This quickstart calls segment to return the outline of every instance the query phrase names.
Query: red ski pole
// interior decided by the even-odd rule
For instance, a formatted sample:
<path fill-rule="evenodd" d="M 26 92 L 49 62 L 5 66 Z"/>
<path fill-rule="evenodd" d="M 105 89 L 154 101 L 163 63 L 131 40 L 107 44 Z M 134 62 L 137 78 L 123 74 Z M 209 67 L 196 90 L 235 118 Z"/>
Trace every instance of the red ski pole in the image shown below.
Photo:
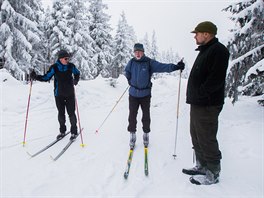
<path fill-rule="evenodd" d="M 32 87 L 32 79 L 30 79 L 30 89 L 29 93 L 27 106 L 26 117 L 24 131 L 23 146 L 25 146 L 26 142 L 25 143 L 26 137 L 27 124 L 28 118 L 29 108 L 31 95 Z"/>
<path fill-rule="evenodd" d="M 76 108 L 78 120 L 78 123 L 80 132 L 81 140 L 81 146 L 84 147 L 85 145 L 83 142 L 83 138 L 82 134 L 83 128 L 81 128 L 80 118 L 78 106 L 76 94 L 75 87 L 74 90 L 75 98 Z"/>

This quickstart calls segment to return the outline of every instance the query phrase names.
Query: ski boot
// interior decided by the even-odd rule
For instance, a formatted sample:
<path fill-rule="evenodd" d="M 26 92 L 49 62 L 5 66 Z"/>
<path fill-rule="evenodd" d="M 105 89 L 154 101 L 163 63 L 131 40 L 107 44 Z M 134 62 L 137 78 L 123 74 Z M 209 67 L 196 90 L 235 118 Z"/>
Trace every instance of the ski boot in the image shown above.
<path fill-rule="evenodd" d="M 149 143 L 149 133 L 145 133 L 144 131 L 143 136 L 143 143 L 146 148 L 148 147 Z"/>
<path fill-rule="evenodd" d="M 72 133 L 70 139 L 70 141 L 73 141 L 77 138 L 78 134 Z"/>
<path fill-rule="evenodd" d="M 130 144 L 130 149 L 132 149 L 133 150 L 135 146 L 136 138 L 136 133 L 134 132 L 130 132 L 130 142 L 129 146 Z"/>
<path fill-rule="evenodd" d="M 65 133 L 59 133 L 61 134 L 57 135 L 56 139 L 57 137 L 57 140 L 62 139 L 65 135 Z"/>

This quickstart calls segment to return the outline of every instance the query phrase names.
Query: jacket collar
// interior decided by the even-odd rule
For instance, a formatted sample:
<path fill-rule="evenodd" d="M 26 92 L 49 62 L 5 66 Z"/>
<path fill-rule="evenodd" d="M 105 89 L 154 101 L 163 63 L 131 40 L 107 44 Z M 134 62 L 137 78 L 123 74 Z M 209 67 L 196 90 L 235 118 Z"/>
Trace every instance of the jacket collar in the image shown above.
<path fill-rule="evenodd" d="M 218 42 L 218 38 L 214 37 L 216 38 L 214 38 L 204 45 L 200 45 L 197 49 L 194 50 L 198 51 L 203 51 L 212 45 Z"/>
<path fill-rule="evenodd" d="M 56 63 L 62 66 L 67 66 L 68 64 L 65 65 L 61 63 L 59 59 L 58 59 Z"/>
<path fill-rule="evenodd" d="M 133 58 L 134 61 L 139 62 L 148 62 L 150 58 L 144 55 L 138 60 L 135 58 Z"/>

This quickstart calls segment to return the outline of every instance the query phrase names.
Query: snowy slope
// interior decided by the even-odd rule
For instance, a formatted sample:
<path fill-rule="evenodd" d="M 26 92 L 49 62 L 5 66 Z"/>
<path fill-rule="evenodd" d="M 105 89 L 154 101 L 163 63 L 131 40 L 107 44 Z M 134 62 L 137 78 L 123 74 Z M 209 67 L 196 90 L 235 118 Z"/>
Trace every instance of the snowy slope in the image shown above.
<path fill-rule="evenodd" d="M 189 183 L 189 177 L 181 173 L 182 167 L 192 167 L 192 152 L 189 131 L 189 106 L 185 102 L 186 80 L 182 80 L 177 149 L 177 158 L 173 160 L 173 155 L 176 121 L 176 110 L 178 87 L 178 79 L 169 75 L 162 79 L 153 80 L 153 87 L 151 109 L 151 117 L 152 117 L 149 152 L 149 177 L 144 176 L 142 133 L 140 120 L 141 112 L 139 114 L 137 144 L 128 180 L 124 180 L 123 176 L 129 149 L 128 145 L 129 135 L 126 131 L 128 111 L 128 94 L 126 93 L 109 118 L 102 127 L 97 135 L 95 132 L 126 88 L 127 83 L 124 77 L 120 77 L 116 88 L 109 86 L 109 80 L 100 78 L 92 81 L 81 81 L 76 88 L 81 124 L 84 129 L 83 134 L 84 148 L 80 147 L 81 142 L 80 137 L 61 158 L 55 162 L 51 160 L 50 156 L 55 156 L 68 141 L 68 137 L 56 145 L 35 158 L 30 159 L 26 152 L 34 153 L 52 141 L 58 133 L 57 112 L 53 95 L 53 82 L 49 83 L 34 82 L 32 91 L 26 140 L 26 146 L 22 147 L 27 102 L 29 91 L 29 85 L 23 84 L 15 80 L 4 70 L 0 70 L 1 96 L 1 142 L 0 146 L 1 162 L 0 198 L 19 197 L 155 197 L 258 197 L 263 197 L 263 132 L 263 107 L 257 105 L 256 98 L 243 97 L 233 106 L 228 99 L 220 116 L 220 123 L 218 136 L 223 157 L 220 183 L 212 186 L 197 186 Z"/>

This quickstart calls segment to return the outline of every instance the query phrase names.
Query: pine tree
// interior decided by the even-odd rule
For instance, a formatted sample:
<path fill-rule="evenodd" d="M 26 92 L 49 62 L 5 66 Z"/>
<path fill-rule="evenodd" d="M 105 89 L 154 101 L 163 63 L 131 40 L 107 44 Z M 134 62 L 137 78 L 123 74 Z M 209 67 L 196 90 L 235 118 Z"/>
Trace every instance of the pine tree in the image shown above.
<path fill-rule="evenodd" d="M 0 25 L 0 50 L 0 57 L 4 62 L 4 66 L 14 77 L 18 79 L 22 79 L 25 73 L 29 73 L 30 68 L 34 68 L 38 64 L 39 56 L 38 50 L 40 46 L 40 33 L 38 25 L 42 14 L 42 10 L 41 3 L 36 0 L 26 0 L 22 1 L 10 0 L 1 0 L 1 9 L 0 14 L 1 18 Z"/>
<path fill-rule="evenodd" d="M 151 43 L 150 54 L 150 58 L 154 59 L 154 60 L 158 59 L 159 54 L 158 53 L 157 40 L 155 31 L 153 30 Z"/>
<path fill-rule="evenodd" d="M 146 56 L 150 56 L 151 49 L 151 45 L 149 39 L 148 33 L 146 33 L 142 41 L 139 41 L 144 45 L 144 49 Z"/>
<path fill-rule="evenodd" d="M 92 59 L 94 54 L 94 51 L 91 46 L 93 41 L 89 33 L 89 25 L 88 8 L 84 5 L 85 1 L 83 0 L 77 0 L 73 1 L 69 1 L 68 4 L 69 9 L 67 18 L 69 19 L 68 23 L 68 27 L 70 27 L 72 32 L 71 46 L 73 55 L 72 56 L 72 63 L 73 61 L 81 72 L 81 78 L 84 79 L 93 79 L 96 74 L 96 62 Z"/>
<path fill-rule="evenodd" d="M 49 6 L 45 11 L 45 15 L 42 24 L 41 22 L 42 38 L 42 42 L 44 46 L 44 49 L 42 53 L 45 58 L 45 59 L 41 65 L 41 67 L 44 69 L 39 68 L 39 72 L 44 74 L 45 73 L 47 72 L 49 67 L 52 63 L 54 61 L 54 57 L 52 57 L 51 42 L 52 44 L 51 39 L 53 24 L 54 21 L 51 14 L 51 10 Z"/>
<path fill-rule="evenodd" d="M 55 61 L 57 56 L 58 51 L 61 49 L 67 50 L 70 53 L 74 52 L 71 46 L 72 33 L 72 29 L 68 26 L 69 20 L 68 15 L 68 11 L 67 0 L 54 0 L 52 10 L 51 17 L 52 15 L 52 20 L 50 23 L 50 28 L 52 29 L 52 33 L 50 36 L 51 57 L 51 58 L 54 62 Z"/>
<path fill-rule="evenodd" d="M 124 12 L 122 12 L 121 17 L 119 20 L 117 30 L 114 41 L 114 57 L 112 62 L 111 75 L 113 78 L 117 78 L 120 74 L 122 74 L 126 65 L 131 58 L 133 53 L 133 48 L 131 36 L 131 27 L 127 23 L 126 17 Z"/>
<path fill-rule="evenodd" d="M 100 73 L 103 77 L 107 77 L 110 76 L 110 68 L 112 57 L 113 59 L 112 53 L 113 47 L 112 45 L 113 41 L 112 37 L 110 33 L 112 29 L 109 24 L 110 18 L 110 16 L 105 13 L 104 14 L 104 10 L 108 8 L 107 5 L 102 3 L 102 0 L 89 0 L 90 6 L 89 4 L 90 21 L 89 32 L 90 30 L 90 35 L 93 40 L 92 44 L 92 48 L 95 50 L 94 59 L 96 62 L 96 75 L 97 77 Z"/>
<path fill-rule="evenodd" d="M 241 94 L 254 96 L 255 95 L 263 95 L 264 91 L 263 67 L 264 49 L 264 42 L 263 38 L 264 26 L 264 5 L 263 0 L 245 0 L 233 4 L 224 9 L 224 10 L 232 13 L 231 19 L 236 24 L 235 28 L 231 31 L 233 34 L 233 38 L 231 38 L 229 42 L 228 47 L 231 53 L 231 59 L 230 70 L 227 77 L 227 85 L 226 83 L 227 96 L 233 98 L 233 103 L 238 100 L 238 95 Z"/>

